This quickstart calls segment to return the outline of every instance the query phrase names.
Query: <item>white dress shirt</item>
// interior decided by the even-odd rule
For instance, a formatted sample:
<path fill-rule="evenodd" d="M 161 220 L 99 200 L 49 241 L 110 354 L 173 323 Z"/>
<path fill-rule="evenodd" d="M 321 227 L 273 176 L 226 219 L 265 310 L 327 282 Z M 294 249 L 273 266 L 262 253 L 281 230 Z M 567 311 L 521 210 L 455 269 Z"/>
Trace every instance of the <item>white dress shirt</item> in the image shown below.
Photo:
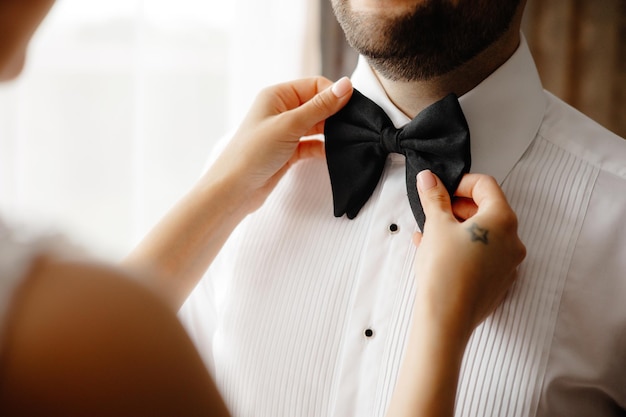
<path fill-rule="evenodd" d="M 519 233 L 529 252 L 507 301 L 473 335 L 465 355 L 457 399 L 457 416 L 618 416 L 626 409 L 626 221 L 626 142 L 543 90 L 525 40 L 514 54 L 500 69 L 459 99 L 471 131 L 472 171 L 493 175 L 499 181 L 519 218 Z M 238 228 L 179 314 L 215 375 L 218 385 L 236 416 L 383 417 L 390 399 L 404 352 L 415 291 L 413 264 L 415 249 L 410 238 L 417 228 L 406 197 L 404 156 L 390 154 L 382 177 L 371 198 L 354 220 L 333 217 L 332 198 L 325 160 L 304 161 L 291 169 L 263 207 Z M 367 63 L 361 59 L 352 78 L 355 87 L 382 107 L 398 127 L 410 121 L 389 100 Z"/>

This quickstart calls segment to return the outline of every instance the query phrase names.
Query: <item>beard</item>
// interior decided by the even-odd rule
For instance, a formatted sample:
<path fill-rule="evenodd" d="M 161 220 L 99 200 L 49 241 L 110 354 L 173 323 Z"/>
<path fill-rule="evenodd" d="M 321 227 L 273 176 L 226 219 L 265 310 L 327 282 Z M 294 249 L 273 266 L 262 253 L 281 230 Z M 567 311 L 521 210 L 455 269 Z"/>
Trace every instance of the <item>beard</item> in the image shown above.
<path fill-rule="evenodd" d="M 450 0 L 429 0 L 400 15 L 379 15 L 374 13 L 356 12 L 351 9 L 348 0 L 332 0 L 333 9 L 350 45 L 362 55 L 366 57 L 371 66 L 387 79 L 394 81 L 409 81 L 426 80 L 445 74 L 470 60 L 500 38 L 509 28 L 517 10 L 521 0 L 461 0 L 455 7 Z"/>

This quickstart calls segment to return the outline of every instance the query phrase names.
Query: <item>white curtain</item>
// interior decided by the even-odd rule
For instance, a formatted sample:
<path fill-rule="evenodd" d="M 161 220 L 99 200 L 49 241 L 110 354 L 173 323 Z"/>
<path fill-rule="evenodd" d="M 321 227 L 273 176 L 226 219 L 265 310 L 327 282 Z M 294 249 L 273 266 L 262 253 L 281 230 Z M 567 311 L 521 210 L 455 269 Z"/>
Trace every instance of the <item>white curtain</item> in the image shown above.
<path fill-rule="evenodd" d="M 198 178 L 214 144 L 241 119 L 258 90 L 266 85 L 318 72 L 317 21 L 316 1 L 294 0 L 59 0 L 37 34 L 31 46 L 25 71 L 17 81 L 0 86 L 0 213 L 11 218 L 61 230 L 77 241 L 84 242 L 99 255 L 116 259 L 128 252 L 147 231 Z"/>

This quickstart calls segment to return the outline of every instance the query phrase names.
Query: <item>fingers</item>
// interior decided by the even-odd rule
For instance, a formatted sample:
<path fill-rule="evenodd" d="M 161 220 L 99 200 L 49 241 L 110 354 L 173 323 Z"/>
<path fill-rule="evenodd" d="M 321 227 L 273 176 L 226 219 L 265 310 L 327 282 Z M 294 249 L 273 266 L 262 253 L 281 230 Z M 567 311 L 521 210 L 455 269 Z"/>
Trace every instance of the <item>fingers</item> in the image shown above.
<path fill-rule="evenodd" d="M 340 110 L 348 101 L 353 90 L 351 82 L 349 78 L 343 77 L 331 86 L 316 94 L 299 106 L 289 112 L 290 120 L 295 124 L 294 129 L 302 134 L 309 132 L 311 128 Z M 304 92 L 296 89 L 301 85 L 294 82 L 293 87 L 301 99 L 306 99 Z M 311 90 L 308 90 L 309 95 Z"/>
<path fill-rule="evenodd" d="M 418 247 L 419 247 L 423 237 L 423 234 L 420 232 L 415 232 L 412 239 L 415 246 Z"/>
<path fill-rule="evenodd" d="M 473 216 L 477 213 L 478 208 L 472 199 L 463 197 L 457 197 L 452 201 L 452 210 L 456 218 L 462 221 L 464 221 Z"/>
<path fill-rule="evenodd" d="M 290 161 L 290 163 L 294 163 L 300 160 L 311 158 L 324 158 L 325 154 L 324 143 L 319 140 L 312 139 L 310 140 L 303 140 L 299 142 L 295 152 Z"/>
<path fill-rule="evenodd" d="M 455 194 L 455 196 L 468 198 L 473 200 L 476 205 L 481 209 L 485 209 L 494 206 L 501 209 L 503 208 L 510 209 L 509 205 L 503 192 L 495 179 L 490 176 L 482 174 L 467 174 L 463 176 Z"/>
<path fill-rule="evenodd" d="M 455 215 L 461 219 L 466 220 L 471 217 L 480 216 L 489 219 L 490 223 L 500 229 L 506 232 L 517 232 L 517 216 L 509 204 L 504 193 L 494 178 L 488 175 L 476 174 L 466 174 L 462 179 L 460 184 L 455 194 L 462 201 L 466 199 L 473 200 L 475 207 L 470 203 L 461 202 L 455 209 Z"/>
<path fill-rule="evenodd" d="M 432 217 L 442 212 L 453 213 L 454 217 L 462 221 L 474 216 L 480 211 L 485 212 L 506 214 L 512 211 L 503 192 L 493 177 L 481 174 L 468 174 L 464 175 L 455 194 L 455 201 L 451 204 L 449 196 L 440 180 L 427 169 L 418 174 L 417 181 L 420 198 L 426 217 Z"/>
<path fill-rule="evenodd" d="M 427 219 L 444 214 L 452 216 L 452 212 L 450 198 L 448 192 L 442 182 L 429 170 L 422 170 L 417 176 L 417 186 L 420 199 L 425 215 Z"/>
<path fill-rule="evenodd" d="M 311 77 L 279 84 L 265 88 L 258 95 L 246 119 L 249 125 L 254 126 L 269 118 L 273 118 L 271 124 L 286 137 L 292 140 L 305 136 L 322 133 L 325 119 L 337 112 L 349 101 L 353 90 L 350 78 L 344 77 L 334 83 L 324 77 Z"/>

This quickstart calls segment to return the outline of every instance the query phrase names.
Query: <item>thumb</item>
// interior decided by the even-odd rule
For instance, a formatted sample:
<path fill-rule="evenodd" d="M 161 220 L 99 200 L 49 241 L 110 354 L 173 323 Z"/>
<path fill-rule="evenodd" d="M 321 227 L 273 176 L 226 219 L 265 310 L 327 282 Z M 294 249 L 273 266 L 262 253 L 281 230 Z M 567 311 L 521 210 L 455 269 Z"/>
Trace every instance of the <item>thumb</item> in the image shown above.
<path fill-rule="evenodd" d="M 452 216 L 451 200 L 447 190 L 438 177 L 429 170 L 423 170 L 417 174 L 417 186 L 420 199 L 426 218 L 431 218 L 444 213 Z"/>
<path fill-rule="evenodd" d="M 329 117 L 341 109 L 348 101 L 351 96 L 353 89 L 351 81 L 348 77 L 343 77 L 332 85 L 314 96 L 309 100 L 300 106 L 292 110 L 291 112 L 302 125 L 309 127 L 313 126 Z"/>

